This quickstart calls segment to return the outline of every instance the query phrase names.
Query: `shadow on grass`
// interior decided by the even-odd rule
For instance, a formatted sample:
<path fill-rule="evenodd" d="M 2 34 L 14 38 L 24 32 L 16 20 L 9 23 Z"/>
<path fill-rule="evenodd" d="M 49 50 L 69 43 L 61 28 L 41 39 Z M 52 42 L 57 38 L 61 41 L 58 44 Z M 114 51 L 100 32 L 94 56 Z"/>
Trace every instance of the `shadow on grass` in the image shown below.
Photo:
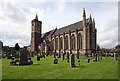
<path fill-rule="evenodd" d="M 83 68 L 86 67 L 82 65 L 78 66 L 80 65 L 76 65 L 73 67 L 71 68 Z"/>
<path fill-rule="evenodd" d="M 36 65 L 41 65 L 39 64 L 33 64 L 33 66 Z"/>

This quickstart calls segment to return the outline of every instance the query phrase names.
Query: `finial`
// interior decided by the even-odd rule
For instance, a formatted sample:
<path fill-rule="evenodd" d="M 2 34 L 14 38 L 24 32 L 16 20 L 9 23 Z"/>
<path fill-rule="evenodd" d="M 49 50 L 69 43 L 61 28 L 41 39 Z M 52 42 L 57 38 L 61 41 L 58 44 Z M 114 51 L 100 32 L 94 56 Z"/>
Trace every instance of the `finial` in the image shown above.
<path fill-rule="evenodd" d="M 38 17 L 36 12 L 36 16 L 35 19 L 38 20 Z"/>
<path fill-rule="evenodd" d="M 92 20 L 91 13 L 90 15 L 90 20 Z"/>
<path fill-rule="evenodd" d="M 83 16 L 85 16 L 86 15 L 85 8 L 83 8 Z"/>
<path fill-rule="evenodd" d="M 95 26 L 95 21 L 93 17 L 93 23 Z"/>
<path fill-rule="evenodd" d="M 93 21 L 95 24 L 95 19 L 93 17 Z"/>

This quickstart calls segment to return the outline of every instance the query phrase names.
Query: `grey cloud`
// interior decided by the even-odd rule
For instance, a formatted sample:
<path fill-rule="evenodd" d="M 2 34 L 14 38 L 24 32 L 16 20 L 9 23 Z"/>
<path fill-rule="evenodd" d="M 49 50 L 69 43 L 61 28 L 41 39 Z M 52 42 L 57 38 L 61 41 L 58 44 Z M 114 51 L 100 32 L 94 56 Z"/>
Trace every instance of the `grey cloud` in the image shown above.
<path fill-rule="evenodd" d="M 5 42 L 9 43 L 10 41 L 10 44 L 20 43 L 22 45 L 20 46 L 28 45 L 30 43 L 29 39 L 30 41 L 30 37 L 27 35 L 18 35 L 14 33 L 10 34 L 4 33 L 2 33 L 2 39 L 7 39 L 3 42 Z M 13 44 L 12 46 L 14 46 Z M 0 34 L 1 34 L 1 33 L 0 32 Z M 1 38 L 0 37 L 0 39 L 1 39 Z"/>
<path fill-rule="evenodd" d="M 116 19 L 114 19 L 110 21 L 107 25 L 107 26 L 104 31 L 103 31 L 99 33 L 103 33 L 103 38 L 101 42 L 108 41 L 106 40 L 110 40 L 112 41 L 108 44 L 104 44 L 100 46 L 105 47 L 115 47 L 115 45 L 118 41 L 118 32 L 117 28 L 118 26 L 118 22 L 117 24 L 118 20 Z"/>
<path fill-rule="evenodd" d="M 13 5 L 10 3 L 4 3 L 3 10 L 4 13 L 6 18 L 8 18 L 12 21 L 17 23 L 17 22 L 21 23 L 19 22 L 25 22 L 26 20 L 25 15 L 20 8 L 19 9 L 17 5 Z"/>

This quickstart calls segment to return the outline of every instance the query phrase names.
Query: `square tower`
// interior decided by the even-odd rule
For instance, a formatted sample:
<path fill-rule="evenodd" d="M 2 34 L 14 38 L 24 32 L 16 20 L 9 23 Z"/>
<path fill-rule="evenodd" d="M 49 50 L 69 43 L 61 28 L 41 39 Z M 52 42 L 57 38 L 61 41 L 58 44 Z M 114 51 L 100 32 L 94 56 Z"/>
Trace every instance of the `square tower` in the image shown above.
<path fill-rule="evenodd" d="M 37 13 L 35 19 L 32 20 L 31 23 L 32 24 L 31 29 L 31 40 L 30 51 L 32 52 L 36 51 L 36 52 L 40 49 L 38 47 L 41 43 L 41 32 L 42 26 L 42 22 L 38 20 Z"/>

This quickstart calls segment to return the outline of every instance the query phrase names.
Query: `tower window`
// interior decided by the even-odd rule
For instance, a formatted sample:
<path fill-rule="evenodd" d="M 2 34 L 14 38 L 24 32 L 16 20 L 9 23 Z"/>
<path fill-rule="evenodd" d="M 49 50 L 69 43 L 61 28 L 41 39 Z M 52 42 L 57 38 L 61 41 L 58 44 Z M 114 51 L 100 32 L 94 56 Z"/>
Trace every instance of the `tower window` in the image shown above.
<path fill-rule="evenodd" d="M 37 26 L 39 26 L 39 23 L 37 23 Z"/>
<path fill-rule="evenodd" d="M 33 26 L 34 26 L 33 22 L 32 25 Z"/>

